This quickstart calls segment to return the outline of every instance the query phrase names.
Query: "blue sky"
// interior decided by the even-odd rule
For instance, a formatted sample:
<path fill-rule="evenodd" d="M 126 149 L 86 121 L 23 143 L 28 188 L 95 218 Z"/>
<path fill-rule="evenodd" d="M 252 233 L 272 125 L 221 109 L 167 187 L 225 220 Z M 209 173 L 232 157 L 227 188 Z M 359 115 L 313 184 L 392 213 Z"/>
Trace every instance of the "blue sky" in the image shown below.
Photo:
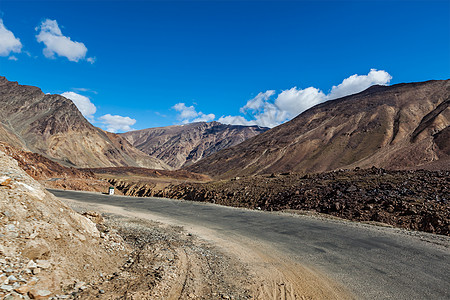
<path fill-rule="evenodd" d="M 271 127 L 290 119 L 310 106 L 340 96 L 357 92 L 373 84 L 388 84 L 450 78 L 450 1 L 177 1 L 16 1 L 0 0 L 0 75 L 19 83 L 38 86 L 46 93 L 62 93 L 71 98 L 92 123 L 110 131 L 122 131 L 178 124 L 199 120 L 215 120 L 235 124 L 255 124 Z"/>

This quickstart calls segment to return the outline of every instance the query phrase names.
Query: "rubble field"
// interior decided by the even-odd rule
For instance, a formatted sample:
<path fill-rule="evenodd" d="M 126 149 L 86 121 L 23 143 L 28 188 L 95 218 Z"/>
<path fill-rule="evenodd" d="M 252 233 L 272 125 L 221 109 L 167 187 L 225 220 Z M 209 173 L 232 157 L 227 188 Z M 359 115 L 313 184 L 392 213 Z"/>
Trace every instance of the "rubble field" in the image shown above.
<path fill-rule="evenodd" d="M 161 189 L 154 189 L 150 186 L 122 183 L 116 186 L 124 195 L 151 197 L 162 197 L 214 203 L 224 205 L 271 211 L 283 211 L 316 212 L 354 221 L 382 223 L 397 227 L 445 235 L 450 235 L 450 171 L 428 171 L 424 170 L 394 171 L 377 168 L 363 169 L 357 168 L 353 170 L 342 170 L 308 175 L 291 173 L 237 177 L 227 180 L 214 181 L 205 183 L 191 183 L 173 184 Z"/>

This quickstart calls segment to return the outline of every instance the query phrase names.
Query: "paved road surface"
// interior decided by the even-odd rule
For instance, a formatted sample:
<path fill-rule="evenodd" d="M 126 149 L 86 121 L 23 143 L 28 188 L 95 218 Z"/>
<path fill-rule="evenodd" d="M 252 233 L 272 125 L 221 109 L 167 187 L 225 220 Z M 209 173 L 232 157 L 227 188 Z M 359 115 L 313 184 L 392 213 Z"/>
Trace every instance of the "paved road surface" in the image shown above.
<path fill-rule="evenodd" d="M 103 195 L 84 192 L 50 190 L 55 196 L 85 202 L 112 205 L 159 215 L 165 218 L 177 220 L 179 224 L 202 226 L 218 231 L 224 231 L 273 244 L 279 250 L 300 262 L 319 270 L 342 284 L 362 299 L 450 299 L 450 239 L 446 237 L 436 237 L 426 234 L 409 234 L 400 230 L 331 220 L 324 220 L 308 217 L 302 217 L 232 208 L 208 204 L 156 198 L 141 198 Z M 422 239 L 427 239 L 436 240 L 440 246 Z"/>

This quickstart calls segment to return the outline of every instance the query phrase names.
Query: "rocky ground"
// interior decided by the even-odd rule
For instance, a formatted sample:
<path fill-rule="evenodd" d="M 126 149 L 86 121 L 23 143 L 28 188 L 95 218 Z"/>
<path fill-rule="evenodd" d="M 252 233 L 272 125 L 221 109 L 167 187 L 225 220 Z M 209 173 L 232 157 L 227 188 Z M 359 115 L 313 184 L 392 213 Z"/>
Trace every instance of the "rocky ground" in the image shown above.
<path fill-rule="evenodd" d="M 105 184 L 110 184 L 118 188 L 115 191 L 121 194 L 126 191 L 127 195 L 140 196 L 146 194 L 150 191 L 162 190 L 171 184 L 174 185 L 189 182 L 206 182 L 211 181 L 210 177 L 206 175 L 194 173 L 183 170 L 160 170 L 132 167 L 112 167 L 110 168 L 100 168 L 82 169 L 81 171 L 92 173 L 99 179 L 103 180 Z M 93 190 L 85 190 L 89 192 Z"/>
<path fill-rule="evenodd" d="M 102 236 L 92 221 L 75 212 L 49 193 L 36 181 L 19 168 L 18 163 L 0 151 L 0 294 L 0 299 L 65 299 L 72 293 L 84 288 L 86 282 L 94 282 L 101 279 L 101 274 L 108 274 L 116 272 L 129 251 L 127 244 L 122 242 L 120 236 L 110 235 Z"/>
<path fill-rule="evenodd" d="M 74 206 L 78 213 L 47 192 L 39 183 L 24 172 L 16 161 L 0 151 L 0 299 L 92 299 L 96 298 L 109 299 L 246 299 L 251 297 L 249 287 L 253 285 L 253 277 L 249 276 L 245 265 L 236 259 L 224 254 L 217 248 L 185 232 L 181 228 L 161 224 L 136 218 L 110 215 L 104 217 L 98 213 Z"/>
<path fill-rule="evenodd" d="M 246 299 L 251 298 L 249 288 L 253 283 L 244 266 L 235 259 L 230 258 L 216 248 L 184 231 L 179 227 L 170 226 L 142 219 L 109 214 L 99 219 L 92 212 L 87 215 L 93 215 L 99 229 L 106 234 L 111 231 L 117 233 L 132 250 L 118 272 L 103 277 L 101 281 L 86 285 L 86 289 L 74 294 L 74 299 L 95 299 L 100 297 L 104 299 Z M 74 208 L 81 211 L 85 208 L 75 205 Z"/>
<path fill-rule="evenodd" d="M 289 173 L 243 177 L 205 183 L 185 183 L 167 186 L 163 189 L 154 189 L 145 185 L 139 186 L 128 184 L 116 186 L 126 194 L 144 196 L 151 196 L 209 202 L 225 205 L 243 207 L 273 211 L 289 210 L 318 212 L 350 220 L 369 222 L 377 222 L 408 229 L 417 230 L 446 235 L 450 235 L 450 195 L 449 191 L 450 171 L 428 171 L 422 170 L 412 171 L 390 171 L 376 168 L 366 169 L 357 169 L 351 170 L 344 170 L 308 175 Z"/>

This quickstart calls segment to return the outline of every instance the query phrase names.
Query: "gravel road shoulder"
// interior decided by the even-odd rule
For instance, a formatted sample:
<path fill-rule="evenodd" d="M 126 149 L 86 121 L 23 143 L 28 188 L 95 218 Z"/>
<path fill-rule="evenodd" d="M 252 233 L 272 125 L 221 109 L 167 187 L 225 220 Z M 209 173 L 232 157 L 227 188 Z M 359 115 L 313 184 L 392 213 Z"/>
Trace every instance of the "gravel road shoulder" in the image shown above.
<path fill-rule="evenodd" d="M 108 299 L 251 299 L 251 292 L 249 288 L 254 285 L 253 278 L 249 274 L 245 266 L 232 257 L 228 256 L 212 245 L 184 231 L 181 227 L 169 225 L 130 216 L 108 213 L 103 213 L 103 230 L 114 231 L 129 245 L 131 250 L 128 258 L 118 272 L 104 277 L 103 281 L 90 285 L 83 291 L 75 296 L 76 299 L 94 299 L 99 298 Z M 67 203 L 75 210 L 81 213 L 93 210 L 92 205 L 71 201 Z"/>
<path fill-rule="evenodd" d="M 68 199 L 61 199 L 77 211 L 98 211 L 104 215 L 108 226 L 116 230 L 133 249 L 129 259 L 118 273 L 108 278 L 79 295 L 80 299 L 93 299 L 101 295 L 103 299 L 275 299 L 355 299 L 348 291 L 322 274 L 294 262 L 268 245 L 246 238 L 213 231 L 199 226 L 195 227 L 182 228 L 171 220 L 165 220 L 152 215 L 108 205 L 90 204 Z"/>

